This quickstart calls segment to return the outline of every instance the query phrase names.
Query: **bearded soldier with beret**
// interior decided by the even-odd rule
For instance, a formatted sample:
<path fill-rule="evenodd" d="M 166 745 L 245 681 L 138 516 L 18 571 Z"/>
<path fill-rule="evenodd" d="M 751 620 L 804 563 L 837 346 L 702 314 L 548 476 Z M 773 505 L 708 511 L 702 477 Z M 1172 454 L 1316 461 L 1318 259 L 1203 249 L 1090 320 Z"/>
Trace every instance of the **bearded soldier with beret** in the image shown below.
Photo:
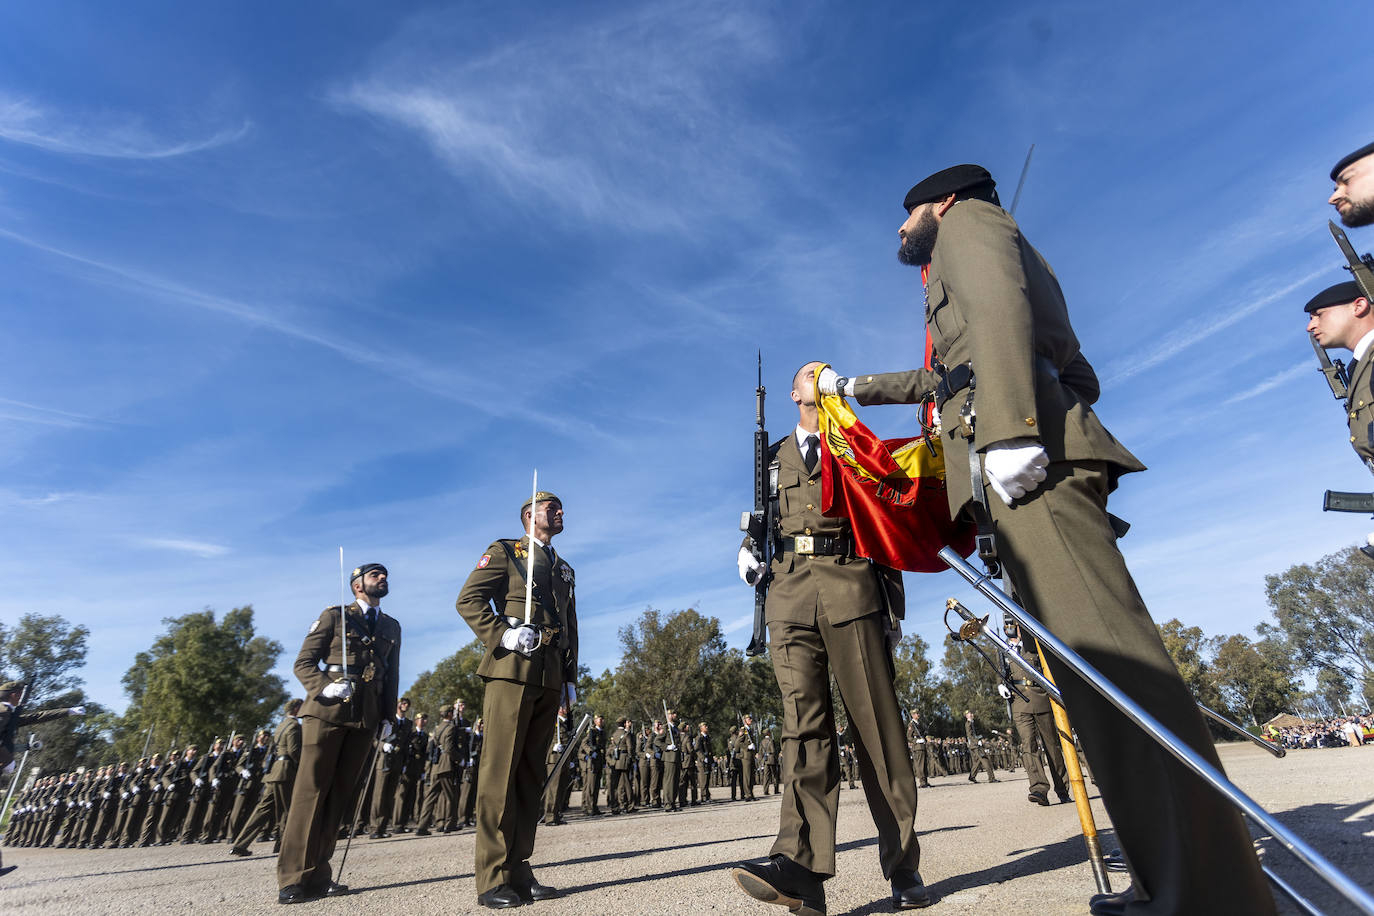
<path fill-rule="evenodd" d="M 933 393 L 939 409 L 951 513 L 971 512 L 995 538 L 996 554 L 1020 603 L 1205 759 L 1220 767 L 1209 732 L 1126 568 L 1105 503 L 1120 476 L 1144 466 L 1108 432 L 1091 409 L 1099 394 L 1097 377 L 1079 349 L 1058 279 L 998 200 L 991 174 L 974 164 L 939 171 L 912 188 L 905 200 L 899 260 L 914 267 L 928 265 L 925 322 L 944 371 L 921 370 L 848 379 L 822 372 L 820 391 L 855 396 L 860 404 L 914 403 Z M 1240 814 L 1084 682 L 1051 658 L 1055 675 L 1135 878 L 1133 891 L 1093 898 L 1093 913 L 1274 913 L 1274 905 Z"/>
<path fill-rule="evenodd" d="M 458 611 L 487 649 L 477 672 L 486 685 L 482 717 L 487 727 L 479 767 L 476 809 L 475 880 L 480 906 L 506 908 L 559 896 L 559 892 L 536 881 L 528 860 L 533 851 L 545 774 L 545 760 L 560 703 L 576 701 L 577 639 L 573 569 L 551 546 L 551 539 L 563 530 L 563 506 L 558 496 L 542 490 L 521 506 L 521 518 L 527 534 L 517 540 L 495 540 L 480 558 L 455 601 Z M 532 555 L 532 601 L 526 608 L 526 577 Z"/>
<path fill-rule="evenodd" d="M 1374 143 L 1370 143 L 1344 157 L 1331 169 L 1330 178 L 1336 184 L 1328 202 L 1336 208 L 1344 225 L 1354 228 L 1374 224 Z"/>
<path fill-rule="evenodd" d="M 307 697 L 301 708 L 301 752 L 277 863 L 280 903 L 294 903 L 320 897 L 347 894 L 348 888 L 331 880 L 330 860 L 351 799 L 355 796 L 380 724 L 382 741 L 390 737 L 398 698 L 401 627 L 397 621 L 380 610 L 380 599 L 388 594 L 388 572 L 381 563 L 367 563 L 353 570 L 351 584 L 356 600 L 346 607 L 327 607 L 310 627 L 293 669 Z"/>

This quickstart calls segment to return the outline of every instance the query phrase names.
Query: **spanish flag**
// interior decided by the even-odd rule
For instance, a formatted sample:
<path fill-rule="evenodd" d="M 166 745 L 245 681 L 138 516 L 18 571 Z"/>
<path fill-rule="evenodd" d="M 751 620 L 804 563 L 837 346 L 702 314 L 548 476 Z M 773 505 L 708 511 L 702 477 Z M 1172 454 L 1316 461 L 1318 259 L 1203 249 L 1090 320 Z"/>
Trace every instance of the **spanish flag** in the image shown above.
<path fill-rule="evenodd" d="M 969 522 L 950 520 L 941 441 L 936 437 L 913 437 L 883 440 L 861 423 L 842 396 L 820 394 L 818 401 L 821 439 L 829 454 L 822 467 L 822 511 L 826 516 L 850 518 L 857 554 L 889 567 L 916 572 L 938 572 L 948 568 L 936 555 L 947 544 L 966 557 L 973 551 L 975 529 Z"/>

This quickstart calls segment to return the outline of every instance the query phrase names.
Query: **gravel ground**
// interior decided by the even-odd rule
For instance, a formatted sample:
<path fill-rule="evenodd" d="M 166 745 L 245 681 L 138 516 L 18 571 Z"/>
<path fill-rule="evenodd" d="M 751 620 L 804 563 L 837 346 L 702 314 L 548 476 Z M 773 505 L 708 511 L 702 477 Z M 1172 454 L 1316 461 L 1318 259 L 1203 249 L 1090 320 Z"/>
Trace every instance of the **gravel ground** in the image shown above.
<path fill-rule="evenodd" d="M 549 914 L 783 914 L 783 908 L 756 903 L 741 893 L 725 871 L 734 860 L 765 857 L 777 826 L 779 799 L 761 797 L 753 803 L 716 802 L 677 815 L 658 812 L 584 820 L 574 811 L 567 826 L 541 830 L 533 862 L 539 880 L 565 890 L 565 898 L 535 905 Z M 1024 775 L 1017 770 L 995 785 L 970 785 L 964 777 L 941 778 L 920 794 L 921 870 L 937 902 L 930 912 L 945 914 L 1082 914 L 1094 889 L 1072 805 L 1041 807 L 1027 803 Z M 257 844 L 252 858 L 231 859 L 225 845 L 118 850 L 4 850 L 4 861 L 21 867 L 0 881 L 0 914 L 279 913 L 270 844 Z M 1249 745 L 1227 745 L 1220 750 L 1229 772 L 1239 785 L 1366 888 L 1374 891 L 1374 748 L 1295 751 L 1280 761 Z M 445 913 L 486 912 L 475 905 L 472 831 L 454 835 L 354 841 L 343 880 L 356 890 L 350 897 L 299 904 L 295 916 L 321 912 L 394 913 L 401 904 L 410 912 Z M 889 912 L 888 891 L 876 863 L 876 838 L 860 789 L 840 793 L 838 876 L 827 884 L 829 914 Z M 1285 852 L 1262 838 L 1266 862 L 1331 914 L 1351 911 Z M 1110 829 L 1103 829 L 1104 849 L 1113 847 Z M 1124 875 L 1113 875 L 1114 889 L 1124 888 Z M 1094 798 L 1101 825 L 1106 817 Z"/>

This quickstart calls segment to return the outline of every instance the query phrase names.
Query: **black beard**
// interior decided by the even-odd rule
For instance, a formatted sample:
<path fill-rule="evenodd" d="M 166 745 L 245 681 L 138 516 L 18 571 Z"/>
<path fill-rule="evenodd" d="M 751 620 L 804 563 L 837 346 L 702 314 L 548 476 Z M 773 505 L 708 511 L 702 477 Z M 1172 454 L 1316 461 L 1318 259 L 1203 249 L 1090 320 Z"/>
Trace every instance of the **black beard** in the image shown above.
<path fill-rule="evenodd" d="M 1362 201 L 1352 201 L 1348 211 L 1341 216 L 1341 221 L 1346 227 L 1355 228 L 1374 224 L 1374 199 L 1367 199 Z"/>
<path fill-rule="evenodd" d="M 366 596 L 371 599 L 379 599 L 385 597 L 389 592 L 388 584 L 384 581 L 371 585 L 363 585 L 363 591 Z"/>
<path fill-rule="evenodd" d="M 930 264 L 937 238 L 939 223 L 928 209 L 917 222 L 913 229 L 909 230 L 905 236 L 897 254 L 900 263 L 910 266 L 922 266 Z"/>

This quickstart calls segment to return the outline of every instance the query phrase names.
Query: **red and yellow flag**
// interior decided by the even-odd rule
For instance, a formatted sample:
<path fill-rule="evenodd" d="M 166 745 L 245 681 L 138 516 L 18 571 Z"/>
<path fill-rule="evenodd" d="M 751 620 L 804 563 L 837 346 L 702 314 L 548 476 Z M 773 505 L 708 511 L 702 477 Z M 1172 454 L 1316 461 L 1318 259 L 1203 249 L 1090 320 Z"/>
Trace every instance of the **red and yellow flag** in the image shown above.
<path fill-rule="evenodd" d="M 842 396 L 820 395 L 818 401 L 821 439 L 830 455 L 822 468 L 822 511 L 826 516 L 850 518 L 857 554 L 889 567 L 916 572 L 938 572 L 947 568 L 936 553 L 948 544 L 965 557 L 973 551 L 973 525 L 950 520 L 942 445 L 938 438 L 913 437 L 882 440 L 859 421 Z"/>

